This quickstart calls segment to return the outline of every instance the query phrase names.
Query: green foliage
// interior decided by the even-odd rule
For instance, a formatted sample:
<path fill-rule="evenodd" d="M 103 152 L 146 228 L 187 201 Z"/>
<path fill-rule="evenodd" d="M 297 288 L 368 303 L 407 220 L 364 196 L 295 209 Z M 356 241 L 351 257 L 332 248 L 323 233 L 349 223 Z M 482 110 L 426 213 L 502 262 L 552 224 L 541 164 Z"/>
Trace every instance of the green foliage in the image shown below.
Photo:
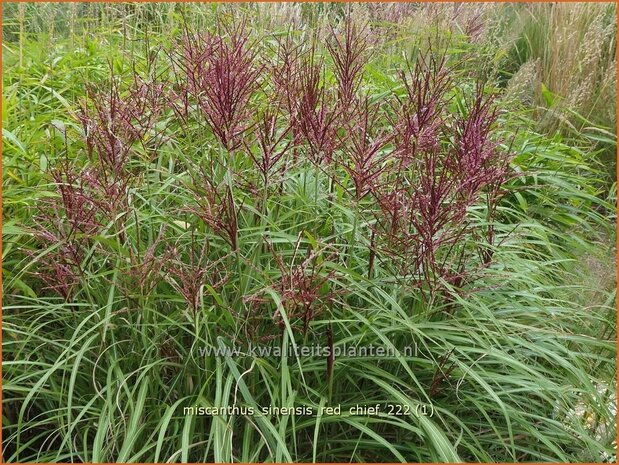
<path fill-rule="evenodd" d="M 349 178 L 337 184 L 311 164 L 301 164 L 283 175 L 276 195 L 262 196 L 235 186 L 233 200 L 239 211 L 238 251 L 186 208 L 195 204 L 196 183 L 208 158 L 224 154 L 205 124 L 194 121 L 189 128 L 167 126 L 165 142 L 156 150 L 138 147 L 130 165 L 138 175 L 131 192 L 131 214 L 108 222 L 87 251 L 80 285 L 72 299 L 59 298 L 36 277 L 37 266 L 55 250 L 38 246 L 33 235 L 35 207 L 55 193 L 47 172 L 66 157 L 85 169 L 90 167 L 77 114 L 87 83 L 106 83 L 111 70 L 128 86 L 135 66 L 141 75 L 148 74 L 148 56 L 171 44 L 191 15 L 196 26 L 213 27 L 215 6 L 186 4 L 46 5 L 46 9 L 10 4 L 4 6 L 3 95 L 3 449 L 6 462 L 317 462 L 602 461 L 616 455 L 616 281 L 614 277 L 616 194 L 590 141 L 616 145 L 614 135 L 585 125 L 577 137 L 540 134 L 529 114 L 513 112 L 512 100 L 499 101 L 501 135 L 517 175 L 509 180 L 492 224 L 496 237 L 491 266 L 478 268 L 475 280 L 461 288 L 443 282 L 448 298 L 428 298 L 394 278 L 391 260 L 378 258 L 371 274 L 367 275 L 373 218 L 365 215 L 346 189 Z M 201 290 L 197 308 L 193 312 L 182 295 L 183 277 L 157 271 L 160 281 L 149 293 L 137 290 L 130 260 L 147 254 L 164 255 L 170 245 L 176 254 L 169 259 L 180 267 L 200 254 L 204 243 L 207 257 L 228 271 L 221 284 L 212 271 Z M 291 268 L 312 255 L 321 284 L 318 295 L 328 303 L 303 332 L 275 284 L 284 276 L 274 252 Z M 374 97 L 401 93 L 394 68 L 403 66 L 404 44 L 416 42 L 423 34 L 402 27 L 393 41 L 378 45 L 366 71 L 365 89 Z M 457 97 L 472 90 L 476 59 L 462 50 L 478 47 L 464 35 L 447 46 L 450 63 L 460 66 L 451 111 L 460 111 Z M 295 348 L 311 344 L 328 345 L 331 337 L 335 347 L 383 347 L 393 352 L 387 357 L 337 357 L 330 372 L 326 356 L 295 356 Z M 270 407 L 312 407 L 313 415 L 186 415 L 182 408 Z M 224 348 L 267 331 L 270 337 L 256 344 L 281 350 L 281 356 L 207 356 L 203 349 Z M 298 13 L 319 30 L 323 8 L 336 26 L 342 6 L 304 4 Z M 485 207 L 475 204 L 468 213 L 472 227 L 483 230 L 489 222 Z M 286 29 L 271 26 L 270 17 L 259 9 L 252 18 L 260 35 Z M 350 415 L 351 407 L 382 405 L 378 415 Z M 39 15 L 52 15 L 56 30 L 42 37 Z M 250 158 L 239 155 L 229 163 L 249 174 Z M 259 317 L 246 316 L 250 297 L 261 303 Z M 342 415 L 317 414 L 328 406 L 341 406 Z M 169 73 L 165 59 L 158 59 L 155 75 Z M 474 250 L 483 239 L 469 238 L 462 248 Z M 402 406 L 402 415 L 389 414 L 388 404 Z M 231 181 L 229 172 L 221 172 L 222 186 Z M 377 26 L 377 35 L 389 33 L 389 26 Z"/>

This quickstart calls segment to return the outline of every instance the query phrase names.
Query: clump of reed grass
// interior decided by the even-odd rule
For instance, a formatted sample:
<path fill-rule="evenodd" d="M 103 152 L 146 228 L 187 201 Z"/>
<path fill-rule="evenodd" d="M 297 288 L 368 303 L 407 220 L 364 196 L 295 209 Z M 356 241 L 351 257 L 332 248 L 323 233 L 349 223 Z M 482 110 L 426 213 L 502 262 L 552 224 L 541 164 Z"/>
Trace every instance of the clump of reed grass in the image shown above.
<path fill-rule="evenodd" d="M 515 8 L 515 20 L 511 27 L 518 31 L 515 49 L 518 64 L 530 68 L 536 63 L 537 75 L 535 103 L 539 109 L 542 127 L 549 131 L 562 126 L 574 127 L 580 130 L 588 125 L 597 124 L 611 131 L 615 129 L 616 111 L 615 106 L 608 103 L 616 101 L 616 26 L 615 22 L 616 10 L 614 4 L 600 3 L 594 5 L 574 3 L 570 4 L 525 5 Z"/>
<path fill-rule="evenodd" d="M 3 454 L 8 462 L 275 462 L 372 461 L 457 462 L 600 460 L 615 453 L 610 432 L 617 416 L 609 407 L 616 360 L 615 290 L 583 280 L 581 261 L 614 234 L 615 207 L 601 195 L 600 168 L 576 146 L 535 133 L 532 122 L 507 108 L 489 83 L 476 80 L 445 47 L 390 55 L 374 41 L 377 25 L 339 5 L 291 6 L 292 13 L 314 18 L 313 27 L 255 30 L 252 7 L 187 5 L 82 5 L 73 13 L 100 13 L 100 18 L 82 25 L 91 33 L 82 50 L 62 54 L 53 73 L 30 37 L 22 36 L 24 63 L 18 64 L 18 48 L 9 44 L 4 104 L 12 116 L 3 127 L 4 207 L 9 222 L 3 226 Z M 320 408 L 341 405 L 344 415 L 248 415 L 263 406 Z M 347 415 L 352 407 L 371 404 L 400 405 L 403 414 Z M 336 349 L 384 347 L 385 357 L 336 355 Z M 97 38 L 128 53 L 107 59 L 106 48 L 86 45 Z M 185 407 L 219 407 L 218 416 L 186 415 Z M 321 345 L 329 351 L 307 357 L 296 352 L 303 345 Z M 465 40 L 483 42 L 473 26 Z M 450 5 L 446 18 L 466 13 Z M 582 308 L 589 295 L 595 310 Z M 264 354 L 261 349 L 279 349 L 278 355 Z M 404 5 L 415 14 L 422 8 Z"/>

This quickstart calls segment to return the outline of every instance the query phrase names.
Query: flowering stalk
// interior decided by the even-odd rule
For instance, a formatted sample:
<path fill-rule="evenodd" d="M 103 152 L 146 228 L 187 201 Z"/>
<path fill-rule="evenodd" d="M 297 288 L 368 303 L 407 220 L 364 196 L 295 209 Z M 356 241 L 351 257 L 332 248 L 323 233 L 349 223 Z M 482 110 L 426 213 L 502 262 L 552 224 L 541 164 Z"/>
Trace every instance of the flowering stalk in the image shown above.
<path fill-rule="evenodd" d="M 246 140 L 244 143 L 247 153 L 251 158 L 262 179 L 265 191 L 268 185 L 269 176 L 275 168 L 285 156 L 293 145 L 293 139 L 289 137 L 292 127 L 292 123 L 289 123 L 281 129 L 279 124 L 280 109 L 275 102 L 273 106 L 264 111 L 259 121 L 254 130 L 254 142 L 257 147 L 257 155 L 255 150 Z"/>
<path fill-rule="evenodd" d="M 92 194 L 93 187 L 88 176 L 83 176 L 64 162 L 50 172 L 57 196 L 43 199 L 37 208 L 38 212 L 34 217 L 35 226 L 32 231 L 39 245 L 49 250 L 39 257 L 33 252 L 29 253 L 33 258 L 37 258 L 41 265 L 36 274 L 46 285 L 48 289 L 55 291 L 66 300 L 70 299 L 83 274 L 83 264 L 92 239 L 102 227 L 101 218 L 102 204 Z"/>
<path fill-rule="evenodd" d="M 358 102 L 350 111 L 350 117 L 345 126 L 346 130 L 344 137 L 340 138 L 343 155 L 341 164 L 353 181 L 355 189 L 355 196 L 358 202 L 375 189 L 378 179 L 383 173 L 385 169 L 385 162 L 390 155 L 385 150 L 387 146 L 393 139 L 393 135 L 387 133 L 386 129 L 377 129 L 380 107 L 375 104 L 371 104 L 367 97 L 362 101 Z"/>
<path fill-rule="evenodd" d="M 200 307 L 204 284 L 208 284 L 214 289 L 221 287 L 228 278 L 221 265 L 223 258 L 216 261 L 209 261 L 207 254 L 208 250 L 208 243 L 204 242 L 198 251 L 196 248 L 196 242 L 192 233 L 192 239 L 187 251 L 188 261 L 183 260 L 184 250 L 177 245 L 167 250 L 164 265 L 167 280 L 185 300 L 195 317 Z"/>
<path fill-rule="evenodd" d="M 77 117 L 82 124 L 89 158 L 100 166 L 102 176 L 124 177 L 128 175 L 130 155 L 134 144 L 139 143 L 146 149 L 146 136 L 157 149 L 163 140 L 161 131 L 151 134 L 163 111 L 166 98 L 164 84 L 154 81 L 146 82 L 135 73 L 133 84 L 124 95 L 121 91 L 119 81 L 112 76 L 107 89 L 99 90 L 89 87 L 87 91 L 87 97 L 82 103 Z"/>
<path fill-rule="evenodd" d="M 413 280 L 416 286 L 427 288 L 432 297 L 443 281 L 459 286 L 465 283 L 470 272 L 462 255 L 457 260 L 453 254 L 459 254 L 457 244 L 471 232 L 467 216 L 468 209 L 485 195 L 490 214 L 494 213 L 501 186 L 507 178 L 508 167 L 507 158 L 498 152 L 497 143 L 490 138 L 497 116 L 492 100 L 483 96 L 483 86 L 478 86 L 475 98 L 465 114 L 449 115 L 444 113 L 446 93 L 450 82 L 443 61 L 423 58 L 416 66 L 412 78 L 402 75 L 408 99 L 398 102 L 400 106 L 394 125 L 396 132 L 392 174 L 387 172 L 387 180 L 375 194 L 381 211 L 377 218 L 378 236 L 389 244 L 386 252 L 403 264 L 403 274 Z M 493 240 L 493 230 L 489 227 L 487 235 L 489 241 Z M 488 264 L 491 256 L 485 255 L 484 264 Z"/>
<path fill-rule="evenodd" d="M 216 185 L 209 173 L 202 170 L 201 175 L 194 178 L 194 182 L 191 187 L 196 205 L 184 208 L 198 217 L 229 244 L 234 251 L 238 251 L 238 227 L 237 208 L 234 201 L 231 185 L 224 183 L 220 185 Z"/>
<path fill-rule="evenodd" d="M 263 68 L 257 61 L 258 49 L 255 44 L 250 42 L 245 23 L 243 20 L 236 24 L 219 23 L 220 34 L 191 35 L 187 32 L 184 39 L 183 54 L 179 62 L 186 75 L 188 92 L 193 96 L 215 135 L 226 150 L 233 151 L 241 145 L 241 136 L 249 128 L 250 110 L 250 98 L 260 85 L 260 78 Z"/>
<path fill-rule="evenodd" d="M 346 111 L 353 104 L 362 81 L 363 77 L 363 69 L 369 58 L 369 46 L 367 28 L 365 24 L 360 27 L 355 24 L 350 15 L 347 15 L 343 22 L 344 24 L 344 30 L 342 34 L 337 34 L 335 30 L 331 27 L 331 40 L 326 42 L 326 46 L 332 58 L 334 66 L 334 71 L 338 85 L 338 101 L 342 111 Z"/>
<path fill-rule="evenodd" d="M 304 258 L 300 263 L 294 264 L 301 245 L 301 233 L 297 240 L 292 258 L 289 266 L 285 263 L 281 255 L 277 253 L 272 244 L 267 243 L 280 273 L 278 278 L 270 285 L 280 297 L 282 305 L 286 312 L 286 316 L 293 328 L 301 324 L 303 333 L 306 334 L 310 323 L 324 309 L 326 305 L 334 299 L 335 293 L 330 290 L 329 282 L 333 276 L 334 272 L 322 273 L 321 267 L 322 259 L 322 254 L 308 248 Z M 244 299 L 246 303 L 257 305 L 269 302 L 262 296 L 263 290 Z M 273 315 L 273 319 L 281 331 L 285 331 L 285 322 L 278 308 Z"/>
<path fill-rule="evenodd" d="M 294 103 L 297 127 L 304 140 L 308 145 L 308 158 L 319 167 L 324 162 L 328 163 L 333 159 L 333 155 L 337 147 L 337 132 L 340 114 L 327 90 L 322 78 L 324 62 L 315 58 L 315 50 L 313 49 L 303 58 L 299 66 L 297 87 L 298 85 L 299 92 Z"/>

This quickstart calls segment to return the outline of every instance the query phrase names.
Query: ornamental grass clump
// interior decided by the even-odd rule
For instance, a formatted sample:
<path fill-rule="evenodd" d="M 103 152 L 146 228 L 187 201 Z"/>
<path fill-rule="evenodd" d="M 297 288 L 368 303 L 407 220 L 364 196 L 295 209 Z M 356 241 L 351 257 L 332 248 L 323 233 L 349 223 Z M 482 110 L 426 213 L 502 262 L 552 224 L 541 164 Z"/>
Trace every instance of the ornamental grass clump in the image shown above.
<path fill-rule="evenodd" d="M 7 41 L 3 110 L 3 209 L 3 457 L 8 462 L 156 463 L 293 462 L 484 462 L 591 461 L 612 455 L 616 317 L 613 282 L 583 277 L 582 263 L 603 263 L 604 242 L 614 235 L 615 206 L 602 198 L 598 168 L 583 148 L 535 133 L 526 116 L 504 111 L 503 91 L 491 82 L 478 81 L 479 69 L 466 69 L 482 40 L 475 16 L 460 35 L 444 21 L 463 10 L 436 6 L 435 30 L 423 29 L 416 15 L 430 12 L 416 6 L 376 8 L 321 4 L 293 7 L 299 23 L 266 32 L 253 6 L 182 4 L 88 6 L 88 12 L 134 12 L 119 17 L 119 27 L 99 44 L 94 28 L 77 41 L 73 54 L 53 45 L 54 56 L 41 63 L 41 47 L 26 47 L 35 33 L 22 34 L 19 66 L 12 55 L 19 47 Z M 159 28 L 150 28 L 152 17 L 162 20 Z M 424 41 L 436 33 L 439 43 Z"/>
<path fill-rule="evenodd" d="M 128 191 L 141 188 L 139 161 L 153 159 L 172 135 L 166 134 L 167 126 L 183 127 L 184 137 L 199 137 L 205 125 L 220 147 L 205 143 L 202 159 L 186 165 L 189 178 L 182 182 L 191 199 L 173 210 L 175 215 L 190 215 L 190 230 L 210 231 L 239 255 L 228 273 L 243 273 L 239 263 L 250 258 L 242 231 L 256 227 L 247 214 L 245 202 L 252 198 L 258 214 L 253 217 L 261 226 L 276 204 L 274 195 L 283 195 L 295 173 L 302 173 L 305 193 L 312 175 L 314 207 L 320 202 L 323 176 L 329 189 L 328 201 L 349 199 L 353 224 L 350 237 L 342 236 L 348 253 L 338 255 L 345 266 L 354 266 L 370 277 L 376 258 L 389 261 L 393 279 L 433 295 L 438 288 L 464 285 L 476 267 L 490 265 L 493 238 L 492 224 L 502 185 L 508 180 L 509 160 L 492 134 L 498 116 L 492 100 L 480 83 L 471 97 L 463 96 L 456 89 L 445 57 L 428 52 L 397 73 L 401 91 L 376 99 L 363 90 L 364 68 L 369 58 L 367 28 L 356 26 L 350 18 L 343 21 L 343 33 L 333 30 L 324 55 L 316 43 L 301 47 L 290 38 L 280 39 L 273 64 L 259 57 L 260 43 L 251 38 L 244 21 L 218 22 L 215 32 L 195 34 L 185 31 L 180 52 L 170 51 L 172 73 L 148 81 L 135 74 L 127 91 L 113 77 L 107 90 L 96 93 L 91 89 L 77 116 L 84 129 L 88 167 L 79 171 L 67 166 L 67 173 L 74 173 L 68 183 L 57 182 L 65 222 L 86 237 L 109 221 L 123 244 L 127 245 L 127 218 L 134 214 Z M 154 259 L 152 243 L 143 255 L 151 263 L 133 263 L 134 270 L 153 270 L 173 277 L 170 282 L 196 313 L 210 263 L 219 263 L 222 255 L 206 236 L 201 252 L 179 253 L 176 242 L 160 259 Z M 468 210 L 485 202 L 488 224 L 483 232 L 475 229 L 468 218 Z M 329 228 L 307 225 L 313 234 L 344 234 L 335 222 L 337 213 L 327 208 Z M 63 268 L 62 280 L 78 280 L 80 262 L 75 258 L 58 261 Z M 471 259 L 470 239 L 485 236 L 482 264 Z M 365 241 L 369 254 L 365 262 L 352 255 L 357 240 Z M 330 56 L 336 85 L 332 87 L 325 73 Z M 86 246 L 73 244 L 69 233 L 62 241 L 75 253 Z M 306 309 L 303 318 L 306 330 L 314 313 Z M 279 178 L 277 192 L 268 188 L 276 173 Z M 46 226 L 39 222 L 41 237 L 62 239 L 45 233 Z M 138 288 L 153 289 L 140 274 Z M 89 185 L 89 195 L 85 195 L 75 183 Z M 273 256 L 280 271 L 284 262 L 280 256 Z M 211 285 L 224 283 L 220 277 L 213 277 Z M 61 286 L 66 299 L 69 295 L 66 283 Z M 182 265 L 183 256 L 190 256 L 190 264 Z M 255 189 L 252 179 L 260 182 L 263 188 Z M 293 281 L 302 287 L 302 276 Z M 171 238 L 158 238 L 164 244 Z"/>

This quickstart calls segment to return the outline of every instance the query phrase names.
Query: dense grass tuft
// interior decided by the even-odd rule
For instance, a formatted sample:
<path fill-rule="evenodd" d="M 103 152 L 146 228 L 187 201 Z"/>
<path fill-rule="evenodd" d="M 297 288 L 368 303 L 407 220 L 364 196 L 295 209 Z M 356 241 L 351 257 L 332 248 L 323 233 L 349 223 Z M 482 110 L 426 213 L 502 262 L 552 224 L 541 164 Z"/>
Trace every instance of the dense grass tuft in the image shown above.
<path fill-rule="evenodd" d="M 437 462 L 604 461 L 616 457 L 616 280 L 614 276 L 616 188 L 586 134 L 566 135 L 517 109 L 500 71 L 477 68 L 490 43 L 483 40 L 487 17 L 473 9 L 404 7 L 270 6 L 278 15 L 265 15 L 264 6 L 180 5 L 59 6 L 19 4 L 5 7 L 3 98 L 3 455 L 6 462 Z M 42 11 L 70 21 L 42 35 L 37 20 Z M 436 30 L 422 29 L 422 17 L 433 17 Z M 455 10 L 461 22 L 448 24 Z"/>

